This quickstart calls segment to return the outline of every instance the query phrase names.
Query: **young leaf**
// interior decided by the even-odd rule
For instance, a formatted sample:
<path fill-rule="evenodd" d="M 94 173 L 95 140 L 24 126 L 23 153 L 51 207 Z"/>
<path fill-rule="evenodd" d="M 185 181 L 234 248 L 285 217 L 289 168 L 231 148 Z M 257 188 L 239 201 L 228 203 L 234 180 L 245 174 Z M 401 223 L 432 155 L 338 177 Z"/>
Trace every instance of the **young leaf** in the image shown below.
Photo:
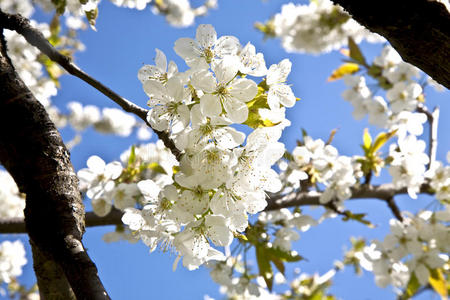
<path fill-rule="evenodd" d="M 374 153 L 384 145 L 388 140 L 394 136 L 397 131 L 398 130 L 396 130 L 386 133 L 385 132 L 381 133 L 376 137 L 375 142 L 374 142 L 372 147 L 371 152 Z"/>
<path fill-rule="evenodd" d="M 370 228 L 375 228 L 375 224 L 374 226 L 370 221 L 364 219 L 364 217 L 367 215 L 363 213 L 357 214 L 353 214 L 351 211 L 347 210 L 343 212 L 344 215 L 342 219 L 344 221 L 353 220 L 361 223 L 369 227 Z"/>
<path fill-rule="evenodd" d="M 130 155 L 128 161 L 128 165 L 133 165 L 136 159 L 135 148 L 135 146 L 133 145 L 131 146 Z"/>
<path fill-rule="evenodd" d="M 96 22 L 96 19 L 98 15 L 98 10 L 97 8 L 93 9 L 95 10 L 85 11 L 85 14 L 92 29 L 95 30 L 96 30 L 95 26 Z"/>
<path fill-rule="evenodd" d="M 257 245 L 259 246 L 255 246 L 257 263 L 258 264 L 259 272 L 260 276 L 262 276 L 270 292 L 271 290 L 272 292 L 273 282 L 273 273 L 272 268 L 270 264 L 269 257 L 266 252 L 267 247 L 266 249 L 263 245 Z"/>
<path fill-rule="evenodd" d="M 349 37 L 348 40 L 348 44 L 350 52 L 350 58 L 351 58 L 356 62 L 359 64 L 366 66 L 367 64 L 365 59 L 361 51 L 358 46 L 355 42 L 352 37 Z"/>
<path fill-rule="evenodd" d="M 372 142 L 372 138 L 368 130 L 368 128 L 365 128 L 363 136 L 363 148 L 366 154 L 368 154 L 370 149 L 371 149 Z"/>
<path fill-rule="evenodd" d="M 414 296 L 420 287 L 421 286 L 415 274 L 413 273 L 412 273 L 409 281 L 406 288 L 405 292 L 401 297 L 401 299 L 409 299 Z"/>
<path fill-rule="evenodd" d="M 430 272 L 429 282 L 435 291 L 437 293 L 440 295 L 442 300 L 448 299 L 448 295 L 447 284 L 444 276 L 441 269 L 431 269 Z"/>
<path fill-rule="evenodd" d="M 356 72 L 359 70 L 359 65 L 355 63 L 346 63 L 344 64 L 343 64 L 337 69 L 333 71 L 331 75 L 327 80 L 329 82 L 337 80 L 341 78 L 346 75 L 355 73 Z"/>

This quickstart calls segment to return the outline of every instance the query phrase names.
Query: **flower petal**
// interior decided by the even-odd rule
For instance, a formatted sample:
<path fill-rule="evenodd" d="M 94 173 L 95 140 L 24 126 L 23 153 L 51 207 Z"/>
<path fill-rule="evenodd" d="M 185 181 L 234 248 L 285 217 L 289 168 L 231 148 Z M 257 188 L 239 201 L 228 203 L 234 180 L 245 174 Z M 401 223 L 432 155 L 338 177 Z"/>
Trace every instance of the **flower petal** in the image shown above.
<path fill-rule="evenodd" d="M 216 95 L 206 94 L 201 97 L 200 101 L 200 105 L 201 111 L 204 115 L 209 116 L 218 116 L 222 111 L 222 107 L 219 99 Z"/>
<path fill-rule="evenodd" d="M 228 118 L 235 123 L 242 123 L 246 121 L 248 117 L 248 107 L 242 102 L 234 98 L 228 98 L 224 103 L 224 107 Z"/>
<path fill-rule="evenodd" d="M 240 79 L 234 80 L 230 85 L 229 91 L 232 96 L 244 102 L 247 102 L 253 99 L 256 95 L 258 91 L 258 89 L 256 83 L 252 80 L 242 78 Z"/>
<path fill-rule="evenodd" d="M 201 46 L 206 49 L 212 47 L 215 43 L 217 39 L 217 34 L 213 26 L 209 24 L 200 24 L 197 29 L 196 34 L 196 39 Z"/>

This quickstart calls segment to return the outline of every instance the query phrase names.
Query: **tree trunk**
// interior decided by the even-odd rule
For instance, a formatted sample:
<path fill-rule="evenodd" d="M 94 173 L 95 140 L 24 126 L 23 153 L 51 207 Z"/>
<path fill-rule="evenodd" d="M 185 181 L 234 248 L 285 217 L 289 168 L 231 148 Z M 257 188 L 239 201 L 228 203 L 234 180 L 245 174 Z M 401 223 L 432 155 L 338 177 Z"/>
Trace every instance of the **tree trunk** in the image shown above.
<path fill-rule="evenodd" d="M 445 5 L 435 0 L 368 0 L 364 1 L 358 0 L 332 0 L 333 2 L 342 6 L 357 21 L 362 25 L 386 38 L 402 57 L 405 61 L 417 66 L 439 83 L 450 89 L 450 14 Z"/>
<path fill-rule="evenodd" d="M 66 290 L 56 295 L 52 293 L 64 286 L 70 286 L 78 299 L 109 299 L 97 274 L 97 268 L 86 253 L 81 241 L 84 230 L 84 207 L 78 187 L 78 180 L 71 164 L 69 154 L 55 126 L 50 119 L 44 108 L 36 99 L 16 73 L 7 54 L 2 28 L 0 28 L 1 45 L 0 66 L 0 161 L 14 178 L 21 192 L 26 194 L 25 223 L 31 242 L 34 257 L 39 259 L 34 265 L 38 283 L 52 286 L 40 286 L 44 299 L 65 299 L 71 292 Z M 69 284 L 63 283 L 64 274 Z"/>

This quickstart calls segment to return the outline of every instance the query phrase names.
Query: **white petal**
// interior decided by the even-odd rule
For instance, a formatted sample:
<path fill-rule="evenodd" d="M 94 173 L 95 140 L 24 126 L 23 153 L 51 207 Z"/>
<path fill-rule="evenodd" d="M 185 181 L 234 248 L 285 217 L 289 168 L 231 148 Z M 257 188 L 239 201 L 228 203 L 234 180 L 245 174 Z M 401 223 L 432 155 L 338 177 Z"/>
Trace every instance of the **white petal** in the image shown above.
<path fill-rule="evenodd" d="M 237 74 L 239 67 L 239 61 L 237 57 L 235 56 L 226 56 L 226 57 L 218 62 L 213 63 L 212 68 L 217 78 L 217 81 L 221 84 L 226 84 L 232 80 L 235 76 Z"/>
<path fill-rule="evenodd" d="M 91 156 L 87 161 L 87 165 L 89 169 L 93 172 L 97 174 L 102 174 L 104 171 L 105 167 L 105 163 L 99 156 L 93 155 L 95 156 Z"/>
<path fill-rule="evenodd" d="M 174 49 L 177 54 L 188 62 L 189 61 L 197 57 L 199 57 L 202 52 L 200 48 L 198 43 L 194 40 L 190 38 L 179 38 L 175 43 Z"/>
<path fill-rule="evenodd" d="M 158 104 L 162 104 L 166 103 L 165 97 L 166 95 L 166 90 L 164 86 L 163 86 L 161 82 L 154 80 L 149 80 L 145 82 L 144 81 L 143 88 L 146 93 L 150 98 L 148 102 L 148 105 L 152 107 Z"/>
<path fill-rule="evenodd" d="M 175 134 L 182 132 L 186 127 L 189 123 L 190 119 L 190 112 L 188 107 L 184 104 L 177 106 L 177 115 L 175 115 L 173 120 L 172 127 L 172 132 Z"/>
<path fill-rule="evenodd" d="M 110 163 L 105 166 L 105 175 L 107 178 L 116 179 L 121 175 L 123 168 L 120 162 L 115 161 Z"/>
<path fill-rule="evenodd" d="M 103 198 L 98 198 L 100 199 L 95 199 L 91 202 L 93 210 L 95 214 L 101 217 L 105 216 L 111 211 L 112 205 L 104 200 Z"/>
<path fill-rule="evenodd" d="M 138 74 L 138 79 L 143 83 L 144 83 L 148 80 L 155 79 L 161 76 L 161 71 L 158 67 L 151 65 L 145 65 L 139 69 Z"/>
<path fill-rule="evenodd" d="M 281 83 L 285 81 L 291 70 L 292 63 L 287 59 L 283 59 L 278 65 L 271 65 L 268 71 L 267 76 L 267 84 L 270 85 L 277 83 Z"/>
<path fill-rule="evenodd" d="M 296 99 L 291 89 L 288 85 L 282 84 L 277 84 L 270 87 L 268 95 L 268 103 L 270 107 L 270 108 L 275 109 L 279 108 L 279 104 L 281 104 L 286 107 L 291 107 L 295 105 Z"/>
<path fill-rule="evenodd" d="M 172 61 L 170 61 L 168 67 L 167 74 L 168 78 L 170 78 L 176 74 L 178 73 L 178 69 L 176 63 Z"/>
<path fill-rule="evenodd" d="M 196 34 L 196 39 L 201 46 L 206 49 L 212 47 L 215 43 L 217 39 L 217 34 L 213 26 L 209 24 L 200 24 L 197 29 Z"/>
<path fill-rule="evenodd" d="M 155 64 L 162 72 L 166 72 L 167 68 L 167 60 L 165 55 L 161 50 L 157 49 L 155 49 L 156 53 L 155 62 Z"/>
<path fill-rule="evenodd" d="M 240 101 L 235 98 L 229 98 L 224 101 L 224 107 L 228 118 L 235 123 L 242 123 L 246 121 L 248 117 L 248 108 L 246 104 Z"/>
<path fill-rule="evenodd" d="M 208 236 L 216 246 L 226 246 L 230 245 L 233 239 L 233 236 L 231 232 L 228 228 L 226 224 L 226 220 L 223 216 L 213 215 L 207 215 L 205 219 L 205 225 L 208 231 Z"/>
<path fill-rule="evenodd" d="M 241 46 L 239 41 L 236 37 L 232 36 L 221 36 L 217 41 L 214 49 L 216 56 L 223 57 L 227 55 L 235 55 L 239 50 Z"/>
<path fill-rule="evenodd" d="M 207 70 L 202 70 L 193 74 L 191 80 L 191 84 L 197 89 L 199 89 L 207 93 L 213 93 L 215 90 L 217 86 L 216 80 L 213 75 L 212 73 Z"/>
<path fill-rule="evenodd" d="M 218 116 L 222 111 L 222 107 L 219 99 L 216 95 L 206 94 L 201 97 L 200 102 L 200 107 L 203 114 L 207 116 Z"/>
<path fill-rule="evenodd" d="M 149 179 L 148 180 L 144 180 L 137 183 L 137 186 L 144 197 L 147 201 L 152 202 L 156 201 L 160 192 L 160 189 L 158 185 L 153 181 Z"/>
<path fill-rule="evenodd" d="M 234 128 L 230 127 L 226 126 L 228 127 L 221 128 L 216 131 L 215 138 L 219 146 L 224 148 L 227 149 L 231 149 L 236 147 L 240 145 L 244 142 L 245 138 L 245 134 L 234 129 Z"/>
<path fill-rule="evenodd" d="M 230 84 L 230 86 L 229 91 L 231 95 L 240 100 L 244 102 L 247 102 L 253 99 L 256 95 L 258 91 L 258 89 L 256 83 L 252 80 L 251 80 L 243 78 L 235 80 Z"/>
<path fill-rule="evenodd" d="M 168 93 L 172 98 L 178 102 L 182 101 L 185 97 L 186 93 L 182 82 L 180 78 L 176 77 L 173 77 L 168 80 L 166 88 Z"/>
<path fill-rule="evenodd" d="M 150 111 L 147 117 L 147 120 L 154 129 L 158 131 L 164 131 L 168 129 L 169 127 L 169 122 L 168 118 L 167 109 L 165 106 L 157 106 L 150 110 Z"/>
<path fill-rule="evenodd" d="M 428 283 L 428 279 L 430 275 L 430 274 L 427 267 L 423 264 L 420 263 L 416 268 L 414 271 L 415 274 L 421 286 L 425 285 Z"/>

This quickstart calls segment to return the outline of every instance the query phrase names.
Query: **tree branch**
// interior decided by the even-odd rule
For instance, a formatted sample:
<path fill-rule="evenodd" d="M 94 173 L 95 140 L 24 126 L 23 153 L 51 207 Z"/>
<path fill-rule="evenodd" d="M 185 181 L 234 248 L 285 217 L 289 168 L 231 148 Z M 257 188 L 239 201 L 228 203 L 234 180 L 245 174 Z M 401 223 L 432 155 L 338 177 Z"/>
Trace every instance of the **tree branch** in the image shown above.
<path fill-rule="evenodd" d="M 400 220 L 402 219 L 399 209 L 393 200 L 393 196 L 408 193 L 406 188 L 397 189 L 391 184 L 385 184 L 377 186 L 362 186 L 358 188 L 354 188 L 350 200 L 355 199 L 379 199 L 385 201 L 395 217 Z M 267 199 L 268 205 L 265 210 L 267 211 L 298 206 L 327 206 L 319 202 L 321 193 L 317 192 L 302 192 L 297 191 L 284 195 L 276 195 Z M 99 217 L 92 212 L 87 212 L 85 216 L 86 223 L 86 227 L 90 227 L 112 225 L 123 225 L 121 220 L 123 212 L 114 208 L 109 214 L 103 217 Z M 10 219 L 0 219 L 0 233 L 26 233 L 23 218 L 12 218 Z M 420 192 L 430 194 L 428 184 L 422 184 Z"/>
<path fill-rule="evenodd" d="M 85 226 L 88 227 L 104 226 L 111 225 L 123 225 L 121 219 L 123 215 L 122 211 L 115 209 L 113 209 L 107 216 L 101 217 L 97 215 L 93 212 L 87 212 L 85 215 Z M 25 226 L 24 218 L 17 217 L 19 218 L 0 219 L 0 234 L 14 234 L 27 233 Z"/>
<path fill-rule="evenodd" d="M 43 280 L 59 271 L 64 271 L 60 278 L 66 277 L 69 284 L 78 299 L 110 299 L 98 276 L 96 267 L 89 257 L 81 241 L 84 230 L 84 208 L 78 186 L 78 180 L 71 164 L 69 154 L 55 126 L 50 119 L 44 108 L 19 77 L 7 56 L 4 42 L 2 42 L 0 60 L 0 161 L 15 180 L 20 191 L 26 194 L 25 227 L 29 235 L 34 257 L 40 258 L 34 265 L 38 282 L 55 283 L 55 288 L 41 287 L 50 294 L 43 295 L 45 299 L 56 299 L 51 291 L 63 286 L 52 280 Z M 0 17 L 0 35 L 2 35 L 4 18 Z M 50 263 L 53 274 L 46 268 Z M 67 290 L 66 297 L 72 293 Z"/>
<path fill-rule="evenodd" d="M 357 188 L 353 188 L 350 200 L 357 199 L 377 199 L 385 201 L 397 219 L 401 220 L 401 214 L 393 199 L 394 195 L 407 194 L 407 188 L 396 189 L 393 184 L 388 184 L 384 184 L 377 186 L 368 185 L 363 185 Z M 268 205 L 265 210 L 267 211 L 290 207 L 311 205 L 316 206 L 326 206 L 326 204 L 321 203 L 320 200 L 321 192 L 297 192 L 295 191 L 285 195 L 278 195 L 268 200 Z M 428 184 L 421 184 L 420 193 L 426 193 L 430 194 Z"/>
<path fill-rule="evenodd" d="M 404 60 L 420 68 L 435 80 L 450 89 L 450 37 L 450 14 L 444 4 L 434 0 L 368 0 L 364 1 L 356 0 L 333 0 L 333 2 L 342 6 L 357 21 L 368 29 L 385 37 L 398 52 Z"/>
<path fill-rule="evenodd" d="M 19 15 L 7 14 L 0 10 L 0 22 L 3 27 L 15 31 L 20 34 L 32 45 L 38 48 L 41 52 L 49 57 L 53 61 L 57 63 L 62 67 L 70 74 L 79 78 L 109 98 L 121 107 L 125 111 L 133 114 L 141 119 L 150 127 L 151 127 L 147 120 L 147 116 L 148 110 L 143 108 L 124 98 L 97 80 L 86 73 L 72 62 L 70 58 L 62 54 L 48 42 L 41 32 L 31 26 L 29 20 Z M 159 138 L 163 141 L 165 145 L 176 157 L 179 161 L 181 155 L 180 151 L 176 148 L 174 143 L 169 137 L 168 132 L 158 131 L 152 128 Z"/>
<path fill-rule="evenodd" d="M 417 111 L 426 114 L 429 125 L 429 134 L 428 151 L 428 155 L 430 160 L 427 169 L 431 167 L 433 163 L 436 159 L 437 144 L 438 142 L 437 138 L 438 132 L 438 123 L 440 111 L 438 106 L 431 113 L 426 106 L 420 103 L 417 108 Z"/>

